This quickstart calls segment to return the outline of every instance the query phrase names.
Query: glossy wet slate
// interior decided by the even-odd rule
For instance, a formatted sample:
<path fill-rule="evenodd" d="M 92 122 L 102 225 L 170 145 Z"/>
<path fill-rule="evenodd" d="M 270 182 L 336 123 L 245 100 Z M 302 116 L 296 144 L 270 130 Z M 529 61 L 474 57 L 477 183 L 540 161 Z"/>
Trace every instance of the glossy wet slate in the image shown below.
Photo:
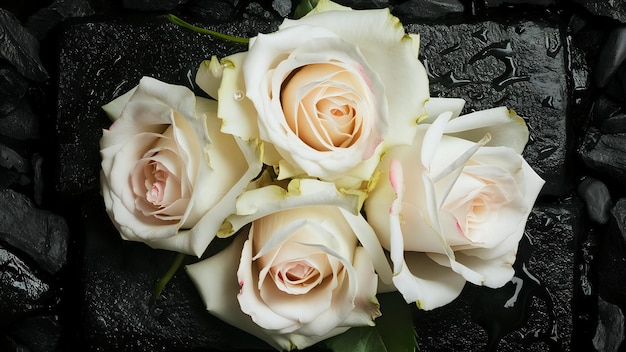
<path fill-rule="evenodd" d="M 153 283 L 164 273 L 174 256 L 169 252 L 152 250 L 143 244 L 123 242 L 112 226 L 102 227 L 108 220 L 97 195 L 99 170 L 98 143 L 100 130 L 110 124 L 99 107 L 133 87 L 142 75 L 150 75 L 171 83 L 179 83 L 194 88 L 190 80 L 194 68 L 202 59 L 214 54 L 220 57 L 246 48 L 233 44 L 225 43 L 177 28 L 158 17 L 128 22 L 123 21 L 68 24 L 61 37 L 59 116 L 57 127 L 60 142 L 57 190 L 66 196 L 89 195 L 88 202 L 83 204 L 85 245 L 84 264 L 85 343 L 90 349 L 103 350 L 125 346 L 137 352 L 156 348 L 234 348 L 233 329 L 205 313 L 190 280 L 181 272 L 165 291 L 162 299 L 150 305 L 148 301 Z M 568 100 L 565 83 L 557 79 L 566 75 L 558 27 L 541 22 L 527 21 L 513 24 L 488 22 L 450 26 L 408 25 L 408 29 L 422 35 L 422 55 L 432 76 L 431 89 L 435 95 L 461 96 L 468 100 L 467 111 L 506 104 L 528 118 L 533 140 L 525 155 L 552 184 L 546 188 L 548 193 L 563 194 L 566 183 L 563 171 L 566 143 L 564 110 Z M 537 208 L 533 216 L 546 218 L 530 223 L 528 231 L 534 243 L 523 264 L 539 269 L 548 257 L 551 264 L 559 263 L 558 275 L 537 279 L 520 268 L 520 287 L 526 299 L 513 306 L 519 316 L 529 315 L 531 321 L 526 325 L 512 326 L 506 331 L 493 332 L 491 326 L 502 321 L 485 319 L 485 313 L 468 306 L 460 313 L 454 304 L 437 312 L 417 314 L 416 319 L 422 350 L 439 350 L 447 346 L 443 341 L 457 341 L 479 348 L 496 342 L 512 351 L 530 343 L 506 336 L 511 331 L 528 334 L 536 330 L 548 333 L 555 324 L 559 326 L 558 344 L 568 350 L 572 333 L 572 311 L 568 307 L 573 295 L 574 266 L 574 245 L 566 246 L 562 241 L 572 241 L 578 228 L 569 222 L 560 231 L 559 242 L 552 242 L 544 223 L 562 224 L 557 216 L 571 217 L 567 210 Z M 222 25 L 219 30 L 244 36 L 256 30 L 267 31 L 278 23 L 263 24 L 247 22 Z M 450 84 L 453 72 L 470 82 Z M 478 320 L 489 333 L 465 334 L 467 329 L 481 329 Z M 545 49 L 545 37 L 558 41 Z M 547 97 L 554 97 L 551 106 L 540 103 Z M 253 338 L 252 344 L 265 349 L 265 344 Z M 552 148 L 552 152 L 540 157 L 540 150 Z M 477 314 L 483 318 L 464 318 L 464 314 Z M 548 300 L 546 290 L 559 293 Z M 510 287 L 505 287 L 500 295 L 510 295 Z M 462 40 L 474 33 L 473 41 Z M 454 333 L 453 326 L 459 326 L 463 329 Z M 493 312 L 493 307 L 482 308 Z M 433 331 L 429 327 L 441 327 Z"/>

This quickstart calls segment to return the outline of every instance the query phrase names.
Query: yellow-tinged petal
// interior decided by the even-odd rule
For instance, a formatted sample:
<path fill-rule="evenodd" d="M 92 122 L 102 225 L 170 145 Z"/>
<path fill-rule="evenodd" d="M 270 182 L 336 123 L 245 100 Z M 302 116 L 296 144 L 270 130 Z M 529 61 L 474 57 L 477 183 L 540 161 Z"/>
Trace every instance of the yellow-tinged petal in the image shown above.
<path fill-rule="evenodd" d="M 240 52 L 222 59 L 223 72 L 222 81 L 218 91 L 218 98 L 219 102 L 218 111 L 218 115 L 223 121 L 221 130 L 222 132 L 234 135 L 245 140 L 259 139 L 259 135 L 257 123 L 257 112 L 253 104 L 246 96 L 246 89 L 243 74 L 243 62 L 247 56 L 247 52 Z"/>
<path fill-rule="evenodd" d="M 305 17 L 317 14 L 322 12 L 333 11 L 353 11 L 350 7 L 344 6 L 336 3 L 329 0 L 319 0 L 317 4 Z"/>
<path fill-rule="evenodd" d="M 250 222 L 269 214 L 279 211 L 292 208 L 311 205 L 336 205 L 353 214 L 359 214 L 360 195 L 348 194 L 338 191 L 334 184 L 313 179 L 296 179 L 291 181 L 286 189 L 276 185 L 272 185 L 246 191 L 237 199 L 237 213 L 228 217 L 226 221 L 231 225 L 222 227 L 230 232 L 219 232 L 217 237 L 228 237 Z"/>
<path fill-rule="evenodd" d="M 198 69 L 195 80 L 196 84 L 211 97 L 218 100 L 218 89 L 222 82 L 223 68 L 222 64 L 219 61 L 216 56 L 212 56 L 211 60 L 206 60 L 202 61 Z"/>

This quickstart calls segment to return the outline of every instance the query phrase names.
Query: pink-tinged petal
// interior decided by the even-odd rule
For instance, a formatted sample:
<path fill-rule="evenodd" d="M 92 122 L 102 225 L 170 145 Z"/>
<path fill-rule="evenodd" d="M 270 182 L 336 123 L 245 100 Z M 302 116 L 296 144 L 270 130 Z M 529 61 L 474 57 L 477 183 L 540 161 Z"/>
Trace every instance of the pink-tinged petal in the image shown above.
<path fill-rule="evenodd" d="M 289 349 L 291 345 L 289 336 L 271 335 L 269 331 L 262 328 L 253 322 L 249 315 L 242 312 L 237 297 L 239 292 L 249 286 L 243 277 L 238 280 L 237 272 L 246 235 L 240 235 L 225 249 L 207 259 L 186 267 L 187 272 L 194 283 L 208 311 L 212 314 L 225 322 L 250 333 L 262 339 L 277 349 Z"/>
<path fill-rule="evenodd" d="M 389 180 L 398 200 L 396 201 L 401 204 L 402 200 L 402 196 L 404 193 L 404 182 L 402 164 L 397 160 L 392 160 L 390 165 Z M 394 206 L 399 206 L 398 204 Z"/>
<path fill-rule="evenodd" d="M 242 250 L 241 259 L 237 273 L 236 282 L 241 281 L 245 283 L 243 287 L 240 287 L 241 291 L 237 296 L 238 301 L 242 311 L 250 316 L 253 322 L 263 328 L 270 330 L 280 330 L 292 328 L 297 322 L 283 317 L 275 313 L 266 305 L 259 292 L 255 284 L 258 273 L 257 267 L 253 264 L 252 257 L 252 246 L 251 239 L 247 239 Z"/>

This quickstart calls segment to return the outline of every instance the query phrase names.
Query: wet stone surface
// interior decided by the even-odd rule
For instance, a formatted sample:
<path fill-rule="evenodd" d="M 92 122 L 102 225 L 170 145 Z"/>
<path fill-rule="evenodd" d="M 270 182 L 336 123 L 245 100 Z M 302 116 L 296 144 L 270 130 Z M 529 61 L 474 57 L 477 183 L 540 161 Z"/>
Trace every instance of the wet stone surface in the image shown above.
<path fill-rule="evenodd" d="M 65 265 L 67 258 L 67 243 L 69 239 L 69 229 L 64 218 L 48 211 L 37 209 L 32 202 L 26 196 L 8 189 L 0 189 L 0 223 L 5 224 L 1 231 L 2 235 L 0 242 L 25 253 L 37 263 L 44 270 L 54 275 L 59 269 Z"/>
<path fill-rule="evenodd" d="M 140 243 L 131 243 L 121 240 L 108 220 L 99 196 L 94 194 L 81 205 L 85 219 L 84 296 L 85 313 L 83 330 L 85 339 L 83 349 L 94 351 L 114 351 L 122 349 L 129 351 L 176 350 L 192 350 L 212 348 L 232 350 L 237 347 L 247 349 L 264 347 L 264 343 L 224 323 L 207 313 L 205 308 L 192 283 L 182 269 L 178 272 L 156 300 L 150 300 L 156 282 L 168 269 L 176 256 L 173 252 L 152 249 Z"/>
<path fill-rule="evenodd" d="M 531 136 L 523 155 L 546 182 L 541 193 L 559 196 L 566 194 L 572 185 L 566 173 L 566 156 L 571 136 L 567 132 L 567 110 L 569 103 L 569 93 L 566 80 L 567 72 L 565 59 L 568 49 L 562 39 L 562 33 L 557 25 L 541 21 L 525 21 L 501 23 L 490 21 L 476 23 L 445 25 L 407 25 L 409 32 L 420 33 L 420 57 L 426 66 L 430 81 L 431 96 L 460 97 L 466 100 L 465 113 L 503 105 L 515 111 L 526 120 Z"/>

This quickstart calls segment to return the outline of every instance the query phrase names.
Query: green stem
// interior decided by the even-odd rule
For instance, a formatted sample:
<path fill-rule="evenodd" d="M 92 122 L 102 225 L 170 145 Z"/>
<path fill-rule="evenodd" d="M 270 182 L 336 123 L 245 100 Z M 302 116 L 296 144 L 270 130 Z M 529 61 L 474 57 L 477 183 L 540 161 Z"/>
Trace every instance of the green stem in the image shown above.
<path fill-rule="evenodd" d="M 182 264 L 187 255 L 179 252 L 174 261 L 168 270 L 159 280 L 156 284 L 153 291 L 150 301 L 152 302 L 156 301 L 167 284 L 178 270 Z"/>
<path fill-rule="evenodd" d="M 187 22 L 172 14 L 168 14 L 167 19 L 171 22 L 177 25 L 199 33 L 213 36 L 222 39 L 238 43 L 247 44 L 249 43 L 249 38 L 245 38 L 232 36 L 206 29 L 195 26 Z"/>

